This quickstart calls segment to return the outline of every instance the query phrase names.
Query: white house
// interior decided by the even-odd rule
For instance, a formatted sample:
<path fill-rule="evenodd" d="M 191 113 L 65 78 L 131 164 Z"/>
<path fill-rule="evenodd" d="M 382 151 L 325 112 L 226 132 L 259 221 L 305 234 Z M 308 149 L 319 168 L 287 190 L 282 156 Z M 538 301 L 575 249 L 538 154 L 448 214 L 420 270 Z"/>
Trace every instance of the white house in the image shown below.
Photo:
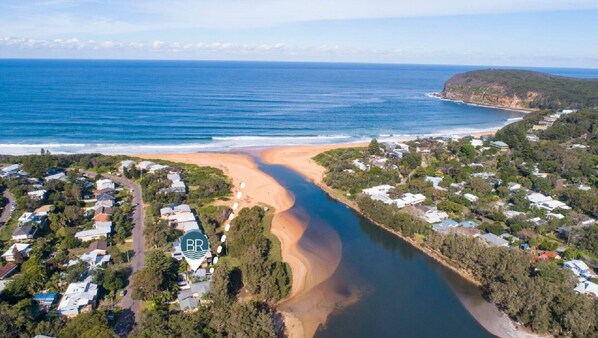
<path fill-rule="evenodd" d="M 474 148 L 481 147 L 483 146 L 483 140 L 474 138 L 474 139 L 471 140 L 470 143 Z"/>
<path fill-rule="evenodd" d="M 540 204 L 544 202 L 547 202 L 552 200 L 552 197 L 544 195 L 540 193 L 532 193 L 527 196 L 528 201 L 533 204 Z"/>
<path fill-rule="evenodd" d="M 443 222 L 441 221 L 448 219 L 448 215 L 447 213 L 443 211 L 439 211 L 438 209 L 434 208 L 430 208 L 425 211 L 424 212 L 423 217 L 426 222 L 431 224 Z"/>
<path fill-rule="evenodd" d="M 577 276 L 580 277 L 589 278 L 590 276 L 590 272 L 589 268 L 586 263 L 580 260 L 569 260 L 571 261 L 564 262 L 563 267 L 570 270 Z"/>
<path fill-rule="evenodd" d="M 154 167 L 155 163 L 150 161 L 144 161 L 140 162 L 136 165 L 137 169 L 144 170 L 149 170 L 153 165 Z"/>
<path fill-rule="evenodd" d="M 106 238 L 109 237 L 112 230 L 112 222 L 95 222 L 94 225 L 94 229 L 86 230 L 75 233 L 75 237 L 84 242 L 100 239 L 104 237 Z"/>
<path fill-rule="evenodd" d="M 24 257 L 28 257 L 31 250 L 30 244 L 20 243 L 16 243 L 9 247 L 9 248 L 1 257 L 5 259 L 8 262 L 15 261 L 14 252 L 15 254 L 15 249 Z"/>
<path fill-rule="evenodd" d="M 363 171 L 366 171 L 367 169 L 367 165 L 361 160 L 357 159 L 352 162 L 352 163 L 355 167 Z"/>
<path fill-rule="evenodd" d="M 111 189 L 115 189 L 115 185 L 112 180 L 108 179 L 101 179 L 96 182 L 96 189 L 98 190 Z"/>
<path fill-rule="evenodd" d="M 12 175 L 16 175 L 18 173 L 19 169 L 19 164 L 12 164 L 14 165 L 9 165 L 4 167 L 0 169 L 0 177 L 4 178 L 8 177 Z"/>
<path fill-rule="evenodd" d="M 69 284 L 65 293 L 58 305 L 57 310 L 59 314 L 69 317 L 77 316 L 79 313 L 91 311 L 95 306 L 96 299 L 98 291 L 98 286 L 92 283 L 83 281 Z"/>
<path fill-rule="evenodd" d="M 390 185 L 379 185 L 381 186 L 376 186 L 371 188 L 365 189 L 362 190 L 363 193 L 371 196 L 376 195 L 381 195 L 388 194 L 389 191 L 394 187 Z"/>
<path fill-rule="evenodd" d="M 42 189 L 43 190 L 38 190 L 32 191 L 27 193 L 29 198 L 33 200 L 42 200 L 44 197 L 47 191 Z"/>
<path fill-rule="evenodd" d="M 419 204 L 424 202 L 426 198 L 423 194 L 419 194 L 405 193 L 401 199 L 406 205 L 414 205 Z"/>
<path fill-rule="evenodd" d="M 574 290 L 582 294 L 585 294 L 598 298 L 598 284 L 589 281 L 586 281 L 578 283 Z"/>
<path fill-rule="evenodd" d="M 125 169 L 129 169 L 133 167 L 135 164 L 135 162 L 131 160 L 125 160 L 120 162 L 119 170 L 121 173 L 124 172 Z"/>
<path fill-rule="evenodd" d="M 522 189 L 520 188 L 522 188 L 521 184 L 512 182 L 510 182 L 508 183 L 509 191 L 512 192 Z"/>
<path fill-rule="evenodd" d="M 543 202 L 539 204 L 539 207 L 545 209 L 549 211 L 552 211 L 558 208 L 564 209 L 567 210 L 571 209 L 569 206 L 564 203 L 560 201 L 555 200 L 551 200 L 549 201 Z"/>
<path fill-rule="evenodd" d="M 65 181 L 66 179 L 66 174 L 62 172 L 55 174 L 44 177 L 44 181 L 48 182 L 54 180 L 58 180 Z"/>

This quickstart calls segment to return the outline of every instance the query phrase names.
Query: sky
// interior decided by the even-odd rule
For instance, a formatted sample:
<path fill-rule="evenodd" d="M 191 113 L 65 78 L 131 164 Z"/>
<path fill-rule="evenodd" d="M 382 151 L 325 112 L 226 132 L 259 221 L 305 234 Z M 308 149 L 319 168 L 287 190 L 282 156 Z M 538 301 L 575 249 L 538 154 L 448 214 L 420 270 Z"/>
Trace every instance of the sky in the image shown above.
<path fill-rule="evenodd" d="M 598 68 L 598 0 L 318 0 L 174 0 L 168 1 L 146 0 L 1 0 L 0 5 L 0 58 L 170 59 L 355 62 L 556 67 Z"/>

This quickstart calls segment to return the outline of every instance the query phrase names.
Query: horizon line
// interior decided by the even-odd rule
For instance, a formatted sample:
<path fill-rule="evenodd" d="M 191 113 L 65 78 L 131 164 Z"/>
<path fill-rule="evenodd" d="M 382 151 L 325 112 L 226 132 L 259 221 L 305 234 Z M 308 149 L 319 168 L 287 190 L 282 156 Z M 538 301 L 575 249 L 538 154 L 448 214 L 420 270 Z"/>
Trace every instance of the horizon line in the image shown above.
<path fill-rule="evenodd" d="M 149 58 L 145 59 L 133 58 L 73 58 L 63 57 L 59 58 L 45 57 L 25 57 L 21 58 L 9 57 L 4 57 L 0 56 L 0 60 L 25 60 L 68 61 L 142 61 L 149 62 L 153 61 L 184 62 L 220 62 L 224 63 L 228 62 L 247 63 L 269 63 L 322 64 L 351 64 L 360 65 L 399 65 L 422 66 L 450 66 L 473 67 L 519 68 L 546 69 L 567 69 L 590 70 L 594 70 L 598 71 L 598 67 L 579 67 L 557 66 L 540 66 L 508 65 L 456 64 L 434 63 L 402 63 L 366 61 L 302 61 L 292 60 L 288 61 L 282 60 L 241 60 L 229 59 L 225 60 L 205 59 L 155 59 Z"/>

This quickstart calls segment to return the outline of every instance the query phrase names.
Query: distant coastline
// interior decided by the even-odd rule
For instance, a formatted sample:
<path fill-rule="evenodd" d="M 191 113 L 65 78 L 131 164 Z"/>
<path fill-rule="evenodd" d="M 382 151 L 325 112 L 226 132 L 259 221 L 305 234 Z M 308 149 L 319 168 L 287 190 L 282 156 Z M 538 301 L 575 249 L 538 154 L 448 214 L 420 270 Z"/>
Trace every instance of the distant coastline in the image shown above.
<path fill-rule="evenodd" d="M 449 98 L 443 95 L 442 92 L 434 92 L 425 94 L 429 97 L 439 99 L 439 100 L 472 106 L 484 108 L 495 109 L 510 111 L 514 112 L 525 113 L 525 114 L 537 111 L 537 109 L 526 109 L 510 107 L 502 106 L 485 105 L 483 104 L 468 101 L 453 99 Z"/>

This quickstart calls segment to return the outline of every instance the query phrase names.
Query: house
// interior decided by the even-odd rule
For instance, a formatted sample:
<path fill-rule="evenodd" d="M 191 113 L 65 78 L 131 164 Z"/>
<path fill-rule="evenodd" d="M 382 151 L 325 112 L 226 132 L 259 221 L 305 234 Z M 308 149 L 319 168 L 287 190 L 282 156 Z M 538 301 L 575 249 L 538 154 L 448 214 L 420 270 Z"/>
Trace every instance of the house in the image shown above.
<path fill-rule="evenodd" d="M 165 165 L 155 164 L 151 166 L 148 171 L 150 173 L 155 173 L 161 170 L 163 170 L 169 168 L 169 166 Z"/>
<path fill-rule="evenodd" d="M 112 208 L 114 205 L 114 200 L 102 200 L 96 202 L 93 208 L 97 210 L 97 209 L 102 208 Z"/>
<path fill-rule="evenodd" d="M 201 281 L 203 282 L 193 283 L 189 285 L 189 289 L 185 289 L 180 291 L 177 297 L 181 311 L 193 310 L 197 308 L 202 301 L 204 296 L 210 293 L 210 281 Z"/>
<path fill-rule="evenodd" d="M 436 223 L 432 225 L 432 229 L 435 231 L 439 232 L 443 232 L 447 231 L 452 228 L 455 228 L 459 226 L 459 223 L 451 219 L 446 219 L 438 223 Z"/>
<path fill-rule="evenodd" d="M 66 181 L 67 178 L 65 173 L 64 172 L 60 172 L 58 173 L 44 177 L 44 181 L 48 182 L 54 180 Z"/>
<path fill-rule="evenodd" d="M 504 142 L 500 141 L 493 141 L 489 143 L 491 146 L 499 150 L 500 151 L 507 151 L 510 149 L 508 145 Z"/>
<path fill-rule="evenodd" d="M 520 190 L 522 188 L 521 184 L 512 182 L 510 182 L 509 181 L 508 186 L 510 192 L 514 192 Z"/>
<path fill-rule="evenodd" d="M 578 283 L 574 290 L 578 292 L 579 293 L 589 295 L 598 298 L 598 284 L 589 281 L 586 281 Z"/>
<path fill-rule="evenodd" d="M 583 191 L 590 191 L 592 188 L 589 186 L 581 184 L 581 185 L 578 186 L 577 189 Z"/>
<path fill-rule="evenodd" d="M 143 162 L 139 162 L 136 166 L 137 169 L 142 170 L 148 171 L 151 167 L 157 165 L 153 162 L 149 161 L 141 161 Z"/>
<path fill-rule="evenodd" d="M 12 164 L 14 165 L 10 165 L 0 168 L 0 177 L 3 178 L 9 178 L 9 177 L 17 175 L 19 171 L 19 164 Z"/>
<path fill-rule="evenodd" d="M 84 282 L 77 282 L 69 284 L 57 308 L 57 312 L 61 315 L 69 317 L 77 316 L 79 313 L 92 311 L 95 306 L 98 290 L 98 286 L 92 283 L 83 281 Z"/>
<path fill-rule="evenodd" d="M 405 204 L 406 205 L 414 205 L 419 204 L 424 202 L 426 198 L 423 194 L 419 194 L 405 193 L 401 199 Z"/>
<path fill-rule="evenodd" d="M 32 191 L 27 193 L 28 197 L 33 200 L 43 200 L 47 191 L 42 189 L 43 190 L 38 190 Z"/>
<path fill-rule="evenodd" d="M 547 202 L 552 200 L 552 197 L 544 195 L 540 193 L 532 193 L 527 196 L 528 201 L 532 204 L 534 204 L 538 205 L 542 203 Z"/>
<path fill-rule="evenodd" d="M 363 171 L 366 171 L 368 168 L 366 164 L 361 160 L 359 159 L 357 159 L 352 162 L 353 166 L 354 166 L 359 169 Z"/>
<path fill-rule="evenodd" d="M 37 303 L 41 308 L 48 309 L 53 305 L 57 298 L 58 294 L 59 293 L 53 292 L 55 293 L 42 293 L 38 294 L 33 297 L 33 301 Z"/>
<path fill-rule="evenodd" d="M 416 147 L 416 151 L 417 153 L 426 154 L 430 154 L 431 151 L 429 147 Z"/>
<path fill-rule="evenodd" d="M 571 260 L 563 263 L 563 267 L 572 271 L 576 276 L 588 279 L 589 277 L 590 279 L 590 270 L 586 263 L 580 260 Z"/>
<path fill-rule="evenodd" d="M 183 258 L 180 242 L 173 242 L 173 251 L 171 254 L 172 258 L 173 258 L 178 261 L 181 261 Z"/>
<path fill-rule="evenodd" d="M 484 146 L 483 145 L 483 140 L 474 138 L 470 141 L 470 144 L 475 148 Z"/>
<path fill-rule="evenodd" d="M 81 231 L 76 233 L 75 237 L 84 242 L 89 241 L 96 240 L 109 237 L 112 230 L 112 222 L 98 222 L 100 221 L 94 223 L 94 229 Z"/>
<path fill-rule="evenodd" d="M 113 201 L 115 200 L 115 196 L 113 192 L 104 192 L 97 195 L 96 196 L 96 200 L 99 201 L 107 201 L 105 200 Z"/>
<path fill-rule="evenodd" d="M 491 233 L 487 233 L 480 236 L 481 239 L 491 246 L 501 246 L 508 247 L 510 243 L 506 240 L 502 238 Z"/>
<path fill-rule="evenodd" d="M 25 225 L 30 223 L 34 223 L 38 225 L 39 227 L 43 227 L 45 225 L 47 218 L 45 215 L 40 215 L 34 212 L 25 212 L 18 218 L 19 225 Z"/>
<path fill-rule="evenodd" d="M 477 201 L 480 198 L 470 193 L 467 193 L 463 195 L 464 198 L 473 203 Z"/>
<path fill-rule="evenodd" d="M 363 193 L 371 196 L 376 195 L 381 195 L 388 194 L 389 191 L 394 188 L 393 186 L 389 185 L 379 185 L 381 186 L 376 186 L 371 188 L 365 189 L 362 190 Z"/>
<path fill-rule="evenodd" d="M 8 262 L 13 262 L 16 260 L 15 257 L 16 252 L 20 253 L 22 257 L 28 257 L 31 250 L 31 248 L 30 244 L 20 243 L 14 243 L 1 257 L 5 259 Z"/>
<path fill-rule="evenodd" d="M 114 190 L 115 189 L 115 185 L 112 180 L 108 179 L 100 179 L 96 181 L 96 190 L 100 191 L 106 189 Z"/>
<path fill-rule="evenodd" d="M 26 240 L 33 239 L 37 231 L 37 227 L 27 226 L 20 226 L 15 229 L 15 230 L 12 235 L 12 239 L 15 241 L 22 241 Z"/>
<path fill-rule="evenodd" d="M 374 157 L 370 162 L 372 166 L 380 168 L 384 168 L 388 159 L 386 158 Z"/>
<path fill-rule="evenodd" d="M 109 220 L 112 215 L 112 209 L 108 207 L 100 207 L 95 210 L 94 217 L 94 221 L 99 222 L 104 222 L 109 221 Z"/>
<path fill-rule="evenodd" d="M 431 224 L 438 223 L 448 218 L 448 214 L 447 213 L 443 211 L 439 211 L 436 207 L 430 207 L 424 206 L 422 207 L 418 207 L 419 210 L 423 211 L 423 217 L 426 222 Z"/>
<path fill-rule="evenodd" d="M 91 243 L 89 244 L 87 252 L 90 253 L 95 253 L 101 255 L 106 255 L 107 253 L 107 242 L 102 240 L 98 240 Z"/>
<path fill-rule="evenodd" d="M 79 260 L 87 264 L 92 268 L 101 267 L 105 267 L 110 261 L 111 255 L 102 254 L 96 251 L 91 252 L 87 252 L 78 257 L 78 259 L 73 260 L 69 261 L 69 266 L 77 264 Z"/>
<path fill-rule="evenodd" d="M 0 280 L 5 279 L 9 277 L 17 271 L 18 267 L 18 265 L 12 262 L 9 262 L 3 266 L 0 267 Z"/>
<path fill-rule="evenodd" d="M 468 228 L 473 228 L 477 227 L 477 224 L 475 222 L 471 221 L 464 221 L 459 224 L 461 227 Z"/>
<path fill-rule="evenodd" d="M 46 217 L 54 208 L 54 206 L 52 205 L 44 205 L 40 207 L 36 209 L 35 209 L 34 213 L 40 217 Z"/>
<path fill-rule="evenodd" d="M 129 160 L 124 160 L 120 162 L 119 168 L 119 172 L 124 173 L 125 171 L 125 169 L 130 169 L 135 165 L 135 161 Z"/>
<path fill-rule="evenodd" d="M 538 205 L 539 207 L 549 211 L 552 211 L 559 208 L 567 210 L 571 209 L 569 206 L 562 202 L 555 200 L 551 200 L 543 202 Z"/>

